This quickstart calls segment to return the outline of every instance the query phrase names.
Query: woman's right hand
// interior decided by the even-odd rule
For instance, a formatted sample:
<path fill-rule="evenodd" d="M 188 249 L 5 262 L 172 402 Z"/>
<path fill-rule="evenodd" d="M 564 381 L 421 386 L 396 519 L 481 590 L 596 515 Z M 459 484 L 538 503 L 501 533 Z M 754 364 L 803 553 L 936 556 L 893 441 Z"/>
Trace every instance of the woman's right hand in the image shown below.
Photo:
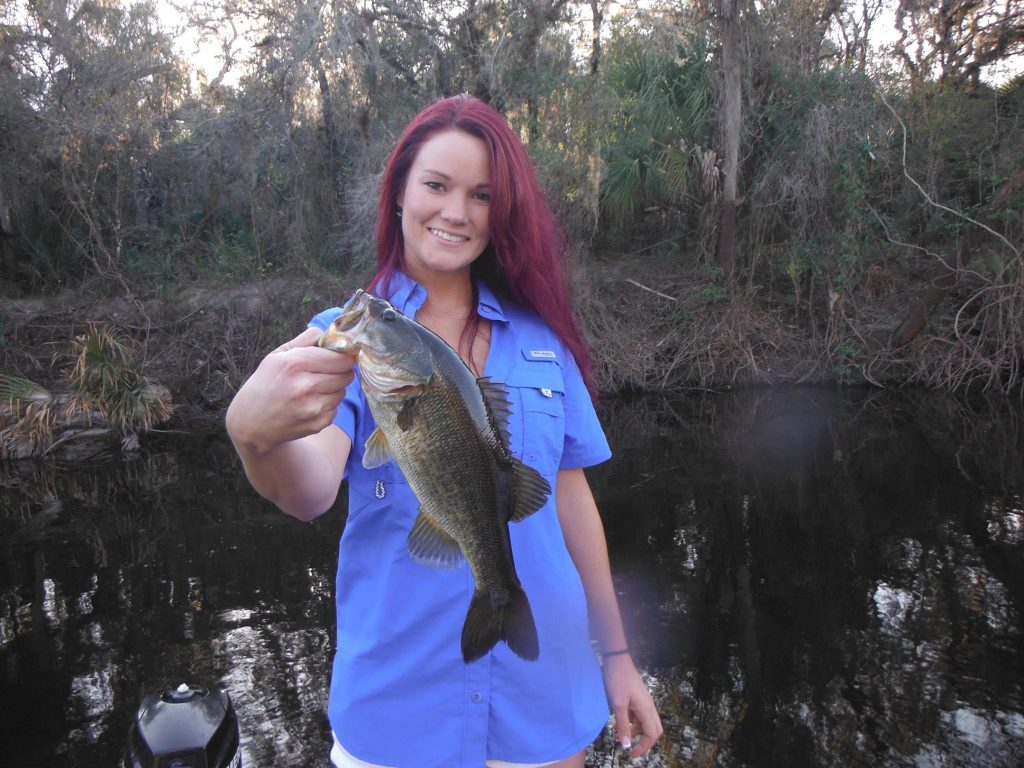
<path fill-rule="evenodd" d="M 256 370 L 235 395 L 226 413 L 226 424 L 229 435 L 240 453 L 266 453 L 287 442 L 319 433 L 333 421 L 336 410 L 353 378 L 354 357 L 317 347 L 316 343 L 322 332 L 311 327 L 267 355 Z"/>

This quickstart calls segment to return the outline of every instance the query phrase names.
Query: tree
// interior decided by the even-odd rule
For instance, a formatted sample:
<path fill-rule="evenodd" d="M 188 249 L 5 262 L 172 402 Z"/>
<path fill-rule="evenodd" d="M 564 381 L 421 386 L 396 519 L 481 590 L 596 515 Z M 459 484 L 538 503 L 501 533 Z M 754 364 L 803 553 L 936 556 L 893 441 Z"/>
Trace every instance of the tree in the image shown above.
<path fill-rule="evenodd" d="M 5 90 L 17 94 L 1 108 L 12 127 L 33 128 L 29 134 L 11 130 L 0 148 L 0 187 L 22 190 L 10 208 L 9 225 L 17 254 L 14 278 L 31 283 L 93 271 L 116 277 L 133 229 L 150 224 L 152 207 L 160 205 L 152 186 L 144 182 L 148 160 L 155 149 L 163 120 L 181 93 L 183 77 L 168 36 L 159 31 L 153 4 L 139 3 L 126 8 L 111 0 L 84 1 L 42 0 L 26 4 L 24 17 L 9 20 L 0 45 Z"/>
<path fill-rule="evenodd" d="M 921 81 L 935 77 L 943 84 L 968 84 L 973 88 L 978 88 L 982 69 L 1008 57 L 1024 53 L 1024 2 L 1020 0 L 947 0 L 939 4 L 928 0 L 899 0 L 896 12 L 896 27 L 901 35 L 894 45 L 894 51 L 916 80 Z"/>
<path fill-rule="evenodd" d="M 721 126 L 723 153 L 723 173 L 721 211 L 717 249 L 717 261 L 726 282 L 731 281 L 735 267 L 736 216 L 741 124 L 741 102 L 742 98 L 741 75 L 742 66 L 741 41 L 741 9 L 739 0 L 720 0 L 719 19 L 721 42 L 721 63 L 723 84 Z"/>

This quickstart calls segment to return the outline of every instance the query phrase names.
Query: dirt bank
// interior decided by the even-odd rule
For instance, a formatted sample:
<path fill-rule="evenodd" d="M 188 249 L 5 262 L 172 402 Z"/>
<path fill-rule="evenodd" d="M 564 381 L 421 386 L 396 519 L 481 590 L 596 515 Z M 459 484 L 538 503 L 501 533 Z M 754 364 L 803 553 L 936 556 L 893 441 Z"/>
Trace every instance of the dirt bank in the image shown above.
<path fill-rule="evenodd" d="M 170 388 L 176 408 L 171 427 L 194 429 L 219 429 L 222 413 L 236 389 L 268 351 L 294 335 L 317 309 L 341 302 L 348 293 L 339 285 L 311 285 L 309 280 L 282 278 L 242 284 L 234 283 L 190 285 L 162 295 L 104 296 L 90 290 L 67 291 L 56 297 L 4 300 L 0 312 L 0 363 L 3 371 L 47 385 L 56 379 L 62 349 L 75 334 L 81 333 L 89 322 L 112 324 L 128 332 L 138 342 L 144 374 Z"/>
<path fill-rule="evenodd" d="M 583 321 L 593 344 L 595 370 L 603 393 L 790 384 L 901 384 L 913 381 L 914 372 L 922 370 L 921 352 L 915 347 L 898 353 L 887 349 L 887 339 L 907 302 L 894 289 L 863 294 L 856 307 L 841 297 L 817 317 L 763 291 L 730 296 L 700 271 L 667 277 L 662 263 L 631 260 L 627 268 L 611 262 L 577 275 L 575 288 Z M 359 282 L 301 277 L 281 277 L 246 283 L 228 282 L 187 285 L 146 295 L 107 295 L 88 287 L 49 298 L 5 299 L 0 306 L 0 365 L 3 371 L 47 385 L 55 379 L 60 350 L 90 322 L 110 323 L 128 332 L 139 343 L 144 374 L 170 388 L 176 408 L 172 426 L 190 429 L 219 429 L 223 412 L 237 388 L 267 352 L 298 333 L 316 311 L 343 302 Z"/>

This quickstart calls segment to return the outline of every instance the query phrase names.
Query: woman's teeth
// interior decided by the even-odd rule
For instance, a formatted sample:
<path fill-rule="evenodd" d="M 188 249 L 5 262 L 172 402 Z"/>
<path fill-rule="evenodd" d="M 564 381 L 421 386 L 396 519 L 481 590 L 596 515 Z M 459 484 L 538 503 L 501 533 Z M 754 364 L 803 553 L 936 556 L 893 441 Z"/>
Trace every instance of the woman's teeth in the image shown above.
<path fill-rule="evenodd" d="M 448 233 L 442 230 L 430 228 L 430 231 L 439 237 L 449 242 L 461 242 L 467 240 L 468 238 Z"/>

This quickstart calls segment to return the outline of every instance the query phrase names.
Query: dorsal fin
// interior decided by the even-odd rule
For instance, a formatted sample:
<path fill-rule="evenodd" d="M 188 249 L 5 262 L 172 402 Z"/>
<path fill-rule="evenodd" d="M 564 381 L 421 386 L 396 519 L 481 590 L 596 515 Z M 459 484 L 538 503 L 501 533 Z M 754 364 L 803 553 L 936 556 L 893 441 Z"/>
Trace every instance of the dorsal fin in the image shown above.
<path fill-rule="evenodd" d="M 492 380 L 486 377 L 482 377 L 477 380 L 491 423 L 503 446 L 507 450 L 510 444 L 510 440 L 508 424 L 512 409 L 511 402 L 504 384 Z"/>
<path fill-rule="evenodd" d="M 415 562 L 440 568 L 450 569 L 455 567 L 463 560 L 463 555 L 456 541 L 430 516 L 421 509 L 408 535 L 407 544 L 410 556 Z"/>
<path fill-rule="evenodd" d="M 538 471 L 514 458 L 511 461 L 513 497 L 513 503 L 509 518 L 509 522 L 519 522 L 543 507 L 551 491 L 550 484 Z"/>

